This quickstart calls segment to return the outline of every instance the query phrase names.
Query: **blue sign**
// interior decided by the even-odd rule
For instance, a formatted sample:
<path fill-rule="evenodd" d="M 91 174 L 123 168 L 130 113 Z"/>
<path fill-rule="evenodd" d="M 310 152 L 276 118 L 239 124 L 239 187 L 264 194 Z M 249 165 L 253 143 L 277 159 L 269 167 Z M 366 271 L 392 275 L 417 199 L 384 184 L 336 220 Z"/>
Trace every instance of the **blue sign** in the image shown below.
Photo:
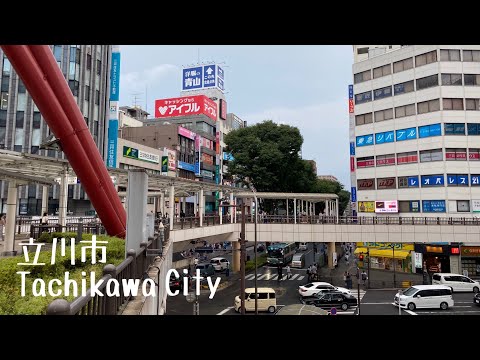
<path fill-rule="evenodd" d="M 385 136 L 384 133 L 379 133 L 375 134 L 375 142 L 376 144 L 380 144 L 384 143 Z"/>
<path fill-rule="evenodd" d="M 407 128 L 409 129 L 404 129 L 396 130 L 396 141 L 403 141 L 417 138 L 417 132 L 416 128 Z"/>
<path fill-rule="evenodd" d="M 419 138 L 431 137 L 436 136 L 440 136 L 441 134 L 441 124 L 431 124 L 433 125 L 428 125 L 419 127 L 418 130 L 419 134 Z"/>
<path fill-rule="evenodd" d="M 107 163 L 107 167 L 116 168 L 117 166 L 117 148 L 118 126 L 118 120 L 114 119 L 110 119 L 109 121 L 108 134 L 108 148 Z"/>
<path fill-rule="evenodd" d="M 185 171 L 195 172 L 195 165 L 193 164 L 185 163 L 187 162 L 178 161 L 178 166 L 176 166 L 180 169 L 187 170 Z"/>
<path fill-rule="evenodd" d="M 421 177 L 422 181 L 422 187 L 425 186 L 444 186 L 444 176 L 442 175 L 434 175 L 432 176 L 426 175 Z"/>
<path fill-rule="evenodd" d="M 426 200 L 422 201 L 422 208 L 423 212 L 445 212 L 446 210 L 446 205 L 444 200 Z"/>
<path fill-rule="evenodd" d="M 227 152 L 223 152 L 223 160 L 226 161 L 233 161 L 234 159 L 233 155 L 232 154 Z"/>
<path fill-rule="evenodd" d="M 373 145 L 373 134 L 368 134 L 370 135 L 358 136 L 357 135 L 356 142 L 356 146 L 359 147 L 364 146 Z"/>
<path fill-rule="evenodd" d="M 224 80 L 224 73 L 223 69 L 219 66 L 217 66 L 217 74 L 218 78 Z"/>
<path fill-rule="evenodd" d="M 457 175 L 457 184 L 460 186 L 468 186 L 468 175 Z"/>
<path fill-rule="evenodd" d="M 216 85 L 216 65 L 208 65 L 203 67 L 203 86 L 204 88 L 211 87 L 215 87 Z"/>
<path fill-rule="evenodd" d="M 480 186 L 480 175 L 471 175 L 470 179 L 472 180 L 470 182 L 471 186 Z"/>
<path fill-rule="evenodd" d="M 218 88 L 223 91 L 225 90 L 224 87 L 224 81 L 222 79 L 218 78 L 217 77 L 218 84 Z"/>
<path fill-rule="evenodd" d="M 447 184 L 448 186 L 453 185 L 457 185 L 457 177 L 458 176 L 454 175 L 447 174 Z"/>
<path fill-rule="evenodd" d="M 354 94 L 353 89 L 353 85 L 349 85 L 349 99 L 353 99 Z"/>
<path fill-rule="evenodd" d="M 414 139 L 418 138 L 417 137 L 417 129 L 414 127 L 415 128 L 411 128 L 407 129 L 407 140 Z"/>
<path fill-rule="evenodd" d="M 200 65 L 200 67 L 189 68 L 183 69 L 182 86 L 182 90 L 188 90 L 201 89 L 203 86 L 203 69 Z"/>
<path fill-rule="evenodd" d="M 419 183 L 418 178 L 417 176 L 411 176 L 413 177 L 408 177 L 408 187 L 419 187 Z"/>
<path fill-rule="evenodd" d="M 373 145 L 373 134 L 369 135 L 366 135 L 365 138 L 365 145 Z"/>
<path fill-rule="evenodd" d="M 351 187 L 351 201 L 353 202 L 357 202 L 357 200 L 356 187 Z"/>
<path fill-rule="evenodd" d="M 355 144 L 354 142 L 350 142 L 350 154 L 351 156 L 355 156 Z"/>
<path fill-rule="evenodd" d="M 195 162 L 195 171 L 196 175 L 201 175 L 200 166 L 200 162 Z"/>
<path fill-rule="evenodd" d="M 120 54 L 119 52 L 116 52 L 112 53 L 111 75 L 110 94 L 110 101 L 119 101 L 119 88 L 120 66 Z"/>

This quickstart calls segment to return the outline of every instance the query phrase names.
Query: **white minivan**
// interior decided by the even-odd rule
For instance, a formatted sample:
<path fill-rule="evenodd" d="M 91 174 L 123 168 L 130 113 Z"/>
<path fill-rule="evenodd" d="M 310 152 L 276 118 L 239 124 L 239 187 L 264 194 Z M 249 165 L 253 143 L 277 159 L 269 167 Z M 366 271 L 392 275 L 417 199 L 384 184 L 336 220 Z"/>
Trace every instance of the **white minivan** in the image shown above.
<path fill-rule="evenodd" d="M 453 292 L 472 292 L 476 293 L 479 292 L 480 286 L 479 282 L 462 275 L 449 273 L 435 273 L 432 277 L 432 284 L 444 285 L 450 287 Z"/>
<path fill-rule="evenodd" d="M 267 311 L 273 314 L 277 308 L 275 290 L 271 288 L 257 288 L 257 296 L 258 294 L 257 303 L 258 311 Z M 245 311 L 255 311 L 255 288 L 246 288 L 245 291 Z M 240 296 L 235 296 L 234 307 L 236 312 L 241 312 L 241 301 Z"/>
<path fill-rule="evenodd" d="M 451 289 L 447 286 L 441 285 L 415 285 L 403 291 L 400 295 L 396 294 L 395 296 L 393 305 L 413 311 L 417 308 L 439 308 L 445 310 L 454 306 L 454 302 Z"/>

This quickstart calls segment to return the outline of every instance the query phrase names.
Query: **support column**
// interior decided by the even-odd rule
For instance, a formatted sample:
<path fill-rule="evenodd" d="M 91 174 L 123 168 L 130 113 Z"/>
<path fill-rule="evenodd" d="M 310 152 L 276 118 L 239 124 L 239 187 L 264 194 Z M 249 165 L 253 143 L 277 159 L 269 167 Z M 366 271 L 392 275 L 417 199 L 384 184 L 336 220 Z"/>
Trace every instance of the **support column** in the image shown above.
<path fill-rule="evenodd" d="M 204 193 L 203 188 L 200 189 L 199 198 L 199 218 L 200 216 L 199 222 L 199 226 L 202 227 L 203 225 L 204 204 Z"/>
<path fill-rule="evenodd" d="M 140 244 L 148 240 L 147 223 L 148 175 L 144 169 L 133 169 L 128 172 L 127 203 L 127 207 L 128 211 L 127 216 L 125 256 L 127 254 L 128 250 L 133 249 L 137 251 L 141 248 Z"/>
<path fill-rule="evenodd" d="M 335 205 L 336 221 L 337 225 L 339 222 L 339 200 L 337 197 Z"/>
<path fill-rule="evenodd" d="M 173 230 L 174 216 L 175 200 L 174 195 L 174 185 L 171 185 L 169 191 L 169 227 L 171 231 Z"/>
<path fill-rule="evenodd" d="M 198 193 L 195 193 L 194 205 L 193 212 L 193 216 L 195 217 L 197 216 L 198 206 Z"/>
<path fill-rule="evenodd" d="M 186 215 L 186 197 L 184 197 L 182 198 L 183 206 L 183 211 Z"/>
<path fill-rule="evenodd" d="M 289 201 L 290 200 L 286 199 L 286 212 L 287 224 L 289 220 L 289 209 L 288 205 Z"/>
<path fill-rule="evenodd" d="M 163 189 L 160 197 L 160 211 L 162 212 L 162 216 L 163 216 L 167 215 L 165 213 L 165 195 Z"/>
<path fill-rule="evenodd" d="M 42 186 L 42 205 L 41 214 L 39 215 L 43 216 L 44 213 L 48 213 L 48 190 L 49 190 L 48 186 Z"/>
<path fill-rule="evenodd" d="M 238 241 L 233 241 L 232 244 L 232 268 L 233 272 L 236 272 L 240 271 L 240 242 Z"/>
<path fill-rule="evenodd" d="M 234 192 L 230 193 L 230 205 L 229 209 L 230 217 L 230 223 L 234 223 L 234 218 L 236 213 L 235 209 L 237 208 L 233 207 L 234 203 L 234 197 L 233 193 Z"/>
<path fill-rule="evenodd" d="M 325 206 L 326 216 L 330 216 L 330 204 L 329 200 L 326 200 L 325 202 Z"/>
<path fill-rule="evenodd" d="M 294 207 L 294 224 L 298 223 L 297 222 L 297 200 L 295 199 L 293 199 Z"/>
<path fill-rule="evenodd" d="M 223 221 L 223 215 L 222 217 L 223 211 L 221 206 L 222 201 L 221 200 L 223 197 L 223 192 L 221 191 L 219 191 L 219 205 L 218 203 L 219 221 L 220 221 L 219 224 L 222 225 Z"/>
<path fill-rule="evenodd" d="M 67 169 L 64 169 L 64 170 L 61 177 L 60 192 L 59 197 L 59 223 L 62 227 L 62 232 L 64 227 L 66 226 L 67 209 L 68 199 L 68 173 Z"/>
<path fill-rule="evenodd" d="M 8 180 L 8 187 L 7 204 L 6 215 L 5 239 L 3 255 L 16 255 L 16 252 L 14 248 L 15 242 L 15 226 L 16 220 L 17 198 L 18 195 L 17 190 L 17 185 L 15 180 Z"/>
<path fill-rule="evenodd" d="M 334 267 L 333 259 L 333 255 L 335 251 L 335 242 L 332 242 L 328 243 L 328 265 L 329 269 L 333 269 Z"/>

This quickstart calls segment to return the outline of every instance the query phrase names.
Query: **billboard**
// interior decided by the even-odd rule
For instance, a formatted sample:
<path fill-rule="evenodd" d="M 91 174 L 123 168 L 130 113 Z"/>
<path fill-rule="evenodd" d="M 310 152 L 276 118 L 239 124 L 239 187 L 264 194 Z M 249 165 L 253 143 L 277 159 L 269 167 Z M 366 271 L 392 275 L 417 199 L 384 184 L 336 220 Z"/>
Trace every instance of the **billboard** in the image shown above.
<path fill-rule="evenodd" d="M 165 154 L 163 155 L 168 157 L 168 170 L 172 170 L 172 171 L 176 170 L 176 152 L 177 151 L 166 148 L 165 147 L 163 153 Z"/>
<path fill-rule="evenodd" d="M 356 202 L 357 200 L 356 187 L 351 187 L 351 200 L 352 202 Z"/>
<path fill-rule="evenodd" d="M 219 115 L 220 119 L 225 120 L 226 120 L 227 116 L 227 104 L 225 100 L 221 99 L 220 100 L 220 113 Z"/>
<path fill-rule="evenodd" d="M 108 145 L 106 161 L 107 159 L 107 166 L 113 168 L 117 167 L 117 151 L 118 131 L 119 125 L 118 120 L 119 92 L 120 70 L 120 52 L 118 46 L 112 46 L 112 56 L 110 72 L 110 93 L 109 104 L 110 106 L 108 128 Z"/>
<path fill-rule="evenodd" d="M 375 189 L 375 179 L 362 179 L 357 181 L 357 189 L 360 190 L 366 190 Z"/>
<path fill-rule="evenodd" d="M 390 201 L 375 201 L 375 213 L 398 213 L 398 201 L 394 200 Z"/>
<path fill-rule="evenodd" d="M 160 99 L 155 100 L 155 118 L 166 118 L 182 116 L 195 115 L 203 114 L 215 121 L 217 120 L 217 104 L 205 95 L 197 95 L 193 96 L 188 96 L 176 98 Z"/>
<path fill-rule="evenodd" d="M 396 179 L 395 177 L 391 177 L 389 178 L 378 178 L 377 181 L 377 190 L 384 189 L 395 189 L 396 187 Z"/>
<path fill-rule="evenodd" d="M 350 114 L 354 113 L 354 107 L 353 94 L 353 85 L 349 85 L 349 112 Z"/>
<path fill-rule="evenodd" d="M 372 201 L 359 201 L 358 204 L 358 212 L 374 213 L 375 211 L 375 203 Z"/>
<path fill-rule="evenodd" d="M 215 64 L 210 64 L 208 65 L 196 66 L 182 69 L 182 91 L 186 91 L 204 89 L 217 88 L 223 92 L 224 90 L 224 70 L 219 66 Z"/>
<path fill-rule="evenodd" d="M 152 163 L 159 164 L 160 162 L 160 156 L 155 154 L 148 153 L 138 149 L 131 147 L 127 146 L 123 146 L 123 156 L 127 158 L 139 160 Z"/>
<path fill-rule="evenodd" d="M 178 128 L 178 134 L 192 140 L 195 140 L 196 135 L 197 134 L 187 129 L 180 126 Z"/>
<path fill-rule="evenodd" d="M 168 156 L 162 156 L 161 171 L 163 173 L 167 173 L 168 171 Z"/>

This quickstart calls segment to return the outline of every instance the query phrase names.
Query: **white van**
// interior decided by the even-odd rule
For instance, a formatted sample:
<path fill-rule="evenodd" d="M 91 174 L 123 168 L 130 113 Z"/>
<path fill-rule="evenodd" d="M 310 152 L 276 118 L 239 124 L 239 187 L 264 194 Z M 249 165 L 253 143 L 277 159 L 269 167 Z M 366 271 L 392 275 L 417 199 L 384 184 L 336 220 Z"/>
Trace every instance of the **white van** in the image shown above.
<path fill-rule="evenodd" d="M 308 248 L 308 246 L 306 242 L 301 242 L 299 245 L 299 250 L 302 251 L 306 251 Z"/>
<path fill-rule="evenodd" d="M 444 285 L 450 287 L 452 290 L 452 292 L 472 292 L 476 293 L 479 292 L 480 286 L 479 282 L 462 275 L 449 273 L 435 273 L 432 277 L 432 284 Z"/>
<path fill-rule="evenodd" d="M 305 255 L 304 253 L 294 254 L 292 259 L 291 266 L 293 268 L 303 268 L 305 264 Z"/>
<path fill-rule="evenodd" d="M 395 296 L 393 305 L 413 311 L 417 308 L 439 308 L 445 310 L 454 306 L 454 302 L 451 289 L 447 286 L 441 285 L 415 285 L 403 291 L 400 295 L 396 294 Z"/>
<path fill-rule="evenodd" d="M 274 313 L 277 307 L 275 290 L 271 288 L 257 288 L 258 299 L 257 301 L 258 311 L 267 311 L 271 313 Z M 246 288 L 245 291 L 245 311 L 255 311 L 255 288 Z M 235 297 L 234 307 L 236 312 L 241 312 L 241 304 L 240 295 Z"/>

